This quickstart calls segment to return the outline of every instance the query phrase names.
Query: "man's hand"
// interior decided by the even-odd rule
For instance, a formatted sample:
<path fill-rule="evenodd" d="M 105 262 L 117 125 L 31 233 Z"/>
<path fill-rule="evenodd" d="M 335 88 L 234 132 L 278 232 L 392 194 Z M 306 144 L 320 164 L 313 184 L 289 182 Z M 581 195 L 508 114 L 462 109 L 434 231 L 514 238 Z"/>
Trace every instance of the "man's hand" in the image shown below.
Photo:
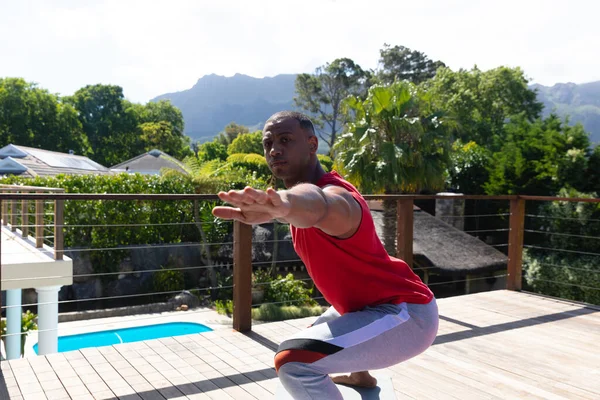
<path fill-rule="evenodd" d="M 225 202 L 230 204 L 234 207 L 229 207 L 219 206 L 214 208 L 212 212 L 215 217 L 229 220 L 233 219 L 248 224 L 259 224 L 269 222 L 275 219 L 283 219 L 290 213 L 291 207 L 289 202 L 285 196 L 275 190 L 270 188 L 265 191 L 255 189 L 247 186 L 244 190 L 232 190 L 228 192 L 219 192 L 218 197 Z"/>

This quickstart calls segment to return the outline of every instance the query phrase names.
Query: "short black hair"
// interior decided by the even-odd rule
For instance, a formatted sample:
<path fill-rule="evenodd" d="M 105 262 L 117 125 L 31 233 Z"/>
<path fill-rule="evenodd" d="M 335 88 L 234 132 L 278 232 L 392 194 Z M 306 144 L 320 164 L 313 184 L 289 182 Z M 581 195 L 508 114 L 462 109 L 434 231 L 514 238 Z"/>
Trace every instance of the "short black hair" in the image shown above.
<path fill-rule="evenodd" d="M 313 124 L 310 118 L 306 115 L 302 113 L 294 111 L 281 111 L 272 115 L 267 121 L 267 123 L 276 120 L 282 119 L 286 119 L 290 118 L 298 121 L 302 129 L 314 135 L 315 135 L 315 129 Z"/>

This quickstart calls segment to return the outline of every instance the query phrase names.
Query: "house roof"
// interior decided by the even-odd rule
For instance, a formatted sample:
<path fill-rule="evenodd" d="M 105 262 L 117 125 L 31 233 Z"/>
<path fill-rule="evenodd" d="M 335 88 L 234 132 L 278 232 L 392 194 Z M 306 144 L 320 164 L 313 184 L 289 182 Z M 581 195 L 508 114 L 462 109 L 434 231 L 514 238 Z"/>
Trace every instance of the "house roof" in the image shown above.
<path fill-rule="evenodd" d="M 415 263 L 424 268 L 432 268 L 429 270 L 447 273 L 483 273 L 506 269 L 507 259 L 506 255 L 475 237 L 452 226 L 424 211 L 417 209 L 413 213 L 414 226 L 413 237 L 413 256 Z M 379 211 L 371 210 L 378 235 L 383 238 L 383 213 Z"/>
<path fill-rule="evenodd" d="M 30 177 L 41 176 L 54 176 L 60 174 L 80 175 L 83 174 L 110 174 L 110 170 L 103 166 L 84 156 L 51 151 L 12 144 L 10 144 L 0 149 L 0 174 L 10 174 Z"/>
<path fill-rule="evenodd" d="M 155 149 L 126 161 L 111 167 L 111 171 L 116 172 L 126 172 L 146 174 L 159 174 L 162 168 L 166 168 L 173 169 L 183 173 L 187 173 L 182 163 L 171 156 L 159 150 Z"/>

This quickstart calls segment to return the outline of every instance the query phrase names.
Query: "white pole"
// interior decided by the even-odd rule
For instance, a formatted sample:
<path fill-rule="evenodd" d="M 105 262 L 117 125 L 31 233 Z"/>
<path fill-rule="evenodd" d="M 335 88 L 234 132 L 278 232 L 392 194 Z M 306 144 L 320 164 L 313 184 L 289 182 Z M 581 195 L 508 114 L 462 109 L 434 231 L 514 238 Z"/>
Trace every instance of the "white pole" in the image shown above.
<path fill-rule="evenodd" d="M 5 340 L 7 360 L 21 358 L 20 342 L 21 344 L 21 331 L 22 321 L 21 323 L 22 315 L 22 290 L 19 289 L 6 290 L 7 295 L 6 296 L 7 307 L 6 311 L 7 321 L 7 333 L 8 335 Z"/>
<path fill-rule="evenodd" d="M 61 286 L 49 286 L 45 287 L 35 288 L 38 295 L 38 330 L 40 331 L 38 335 L 38 355 L 46 355 L 58 352 L 58 294 Z"/>

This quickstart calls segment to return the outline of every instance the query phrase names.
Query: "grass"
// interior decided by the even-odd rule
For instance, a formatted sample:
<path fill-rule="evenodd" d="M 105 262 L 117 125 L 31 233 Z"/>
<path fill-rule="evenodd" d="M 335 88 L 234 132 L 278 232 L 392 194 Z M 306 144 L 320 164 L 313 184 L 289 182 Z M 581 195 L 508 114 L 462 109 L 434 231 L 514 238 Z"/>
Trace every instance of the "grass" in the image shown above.
<path fill-rule="evenodd" d="M 321 306 L 283 306 L 271 304 L 264 304 L 259 307 L 252 309 L 252 319 L 259 321 L 266 321 L 270 322 L 301 318 L 321 315 L 325 310 L 325 308 Z M 233 314 L 233 302 L 229 300 L 225 302 L 219 301 L 215 302 L 216 309 L 219 314 L 230 316 Z"/>

